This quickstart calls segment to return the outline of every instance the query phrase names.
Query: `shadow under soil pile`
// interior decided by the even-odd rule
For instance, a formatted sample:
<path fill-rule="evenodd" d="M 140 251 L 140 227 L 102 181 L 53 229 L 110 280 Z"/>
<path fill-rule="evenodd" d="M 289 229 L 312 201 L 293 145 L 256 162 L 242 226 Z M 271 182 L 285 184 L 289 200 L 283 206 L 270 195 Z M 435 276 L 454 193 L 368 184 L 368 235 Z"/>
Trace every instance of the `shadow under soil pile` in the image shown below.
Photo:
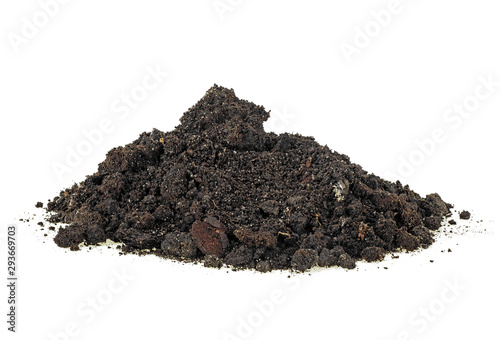
<path fill-rule="evenodd" d="M 314 138 L 299 135 L 266 133 L 262 124 L 270 115 L 263 107 L 237 98 L 234 91 L 214 85 L 201 100 L 183 115 L 180 125 L 170 132 L 155 130 L 143 134 L 133 143 L 110 150 L 96 173 L 87 177 L 83 182 L 63 191 L 47 205 L 52 213 L 51 221 L 68 223 L 68 227 L 60 228 L 55 239 L 57 245 L 77 250 L 82 242 L 93 245 L 110 240 L 123 243 L 127 251 L 150 249 L 159 255 L 186 261 L 203 261 L 206 266 L 219 267 L 224 264 L 240 268 L 255 268 L 260 271 L 279 269 L 307 270 L 313 266 L 354 268 L 356 260 L 376 261 L 382 259 L 385 253 L 398 249 L 411 251 L 429 246 L 433 241 L 433 231 L 439 229 L 444 216 L 449 214 L 451 206 L 443 201 L 438 194 L 430 194 L 423 198 L 399 182 L 393 183 L 366 172 L 359 165 L 351 163 L 349 158 L 315 142 Z"/>

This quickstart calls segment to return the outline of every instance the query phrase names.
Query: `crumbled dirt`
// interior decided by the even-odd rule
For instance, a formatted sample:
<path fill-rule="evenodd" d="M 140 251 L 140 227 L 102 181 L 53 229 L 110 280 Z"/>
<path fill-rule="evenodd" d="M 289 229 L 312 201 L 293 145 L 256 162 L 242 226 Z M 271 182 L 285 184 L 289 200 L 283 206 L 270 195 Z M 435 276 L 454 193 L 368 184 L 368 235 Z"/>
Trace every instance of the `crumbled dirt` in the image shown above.
<path fill-rule="evenodd" d="M 48 203 L 47 209 L 51 212 L 50 222 L 63 222 L 70 225 L 59 230 L 54 240 L 61 247 L 77 250 L 82 241 L 92 246 L 108 239 L 124 244 L 123 253 L 151 249 L 155 254 L 186 261 L 204 262 L 205 266 L 219 268 L 224 264 L 240 268 L 253 268 L 262 272 L 278 269 L 306 270 L 314 266 L 354 268 L 356 260 L 379 261 L 385 254 L 398 250 L 412 251 L 430 245 L 433 241 L 433 231 L 439 229 L 451 206 L 443 201 L 437 193 L 422 197 L 399 182 L 393 183 L 366 172 L 359 165 L 351 163 L 349 158 L 315 142 L 314 138 L 288 133 L 279 135 L 264 132 L 263 123 L 271 114 L 262 107 L 237 98 L 232 90 L 214 85 L 201 100 L 183 115 L 180 125 L 170 132 L 155 130 L 141 134 L 137 140 L 125 146 L 112 149 L 93 175 L 65 190 Z"/>
<path fill-rule="evenodd" d="M 367 261 L 370 262 L 378 261 L 383 259 L 384 254 L 384 250 L 382 248 L 378 247 L 366 247 L 361 253 L 362 258 Z"/>
<path fill-rule="evenodd" d="M 461 220 L 462 219 L 466 220 L 470 219 L 471 215 L 472 214 L 468 211 L 464 210 L 465 211 L 460 212 L 459 216 Z"/>

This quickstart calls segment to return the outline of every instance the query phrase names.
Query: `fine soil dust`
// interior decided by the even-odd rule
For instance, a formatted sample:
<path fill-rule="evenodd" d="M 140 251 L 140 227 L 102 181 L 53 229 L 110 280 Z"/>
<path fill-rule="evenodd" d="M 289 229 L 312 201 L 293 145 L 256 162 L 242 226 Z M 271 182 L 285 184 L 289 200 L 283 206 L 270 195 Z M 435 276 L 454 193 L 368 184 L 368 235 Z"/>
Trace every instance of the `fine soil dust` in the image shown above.
<path fill-rule="evenodd" d="M 214 85 L 203 98 L 183 115 L 180 125 L 170 132 L 155 130 L 141 134 L 137 140 L 125 146 L 112 149 L 93 175 L 65 190 L 48 203 L 47 210 L 53 213 L 49 221 L 70 224 L 58 231 L 55 241 L 58 246 L 78 250 L 82 241 L 92 246 L 110 239 L 124 244 L 123 251 L 151 249 L 159 255 L 186 261 L 203 261 L 206 266 L 219 267 L 224 264 L 240 268 L 254 268 L 263 272 L 275 269 L 306 270 L 314 266 L 354 268 L 356 260 L 379 261 L 388 252 L 400 249 L 410 251 L 428 247 L 433 241 L 433 232 L 439 229 L 444 216 L 449 214 L 451 206 L 443 201 L 438 194 L 430 194 L 423 198 L 399 182 L 393 183 L 366 172 L 359 165 L 351 163 L 349 158 L 315 142 L 314 138 L 288 133 L 279 135 L 264 132 L 263 123 L 270 115 L 263 107 L 235 97 L 235 91 Z"/>

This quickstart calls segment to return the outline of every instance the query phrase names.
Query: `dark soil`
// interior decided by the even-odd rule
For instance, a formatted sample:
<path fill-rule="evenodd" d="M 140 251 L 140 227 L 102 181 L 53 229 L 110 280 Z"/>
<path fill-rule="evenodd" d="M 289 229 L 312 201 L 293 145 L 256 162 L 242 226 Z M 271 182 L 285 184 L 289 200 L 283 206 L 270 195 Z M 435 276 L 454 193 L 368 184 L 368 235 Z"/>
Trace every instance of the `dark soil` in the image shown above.
<path fill-rule="evenodd" d="M 472 214 L 468 211 L 464 210 L 465 211 L 460 212 L 459 216 L 461 220 L 462 219 L 466 220 L 470 219 L 471 215 Z"/>
<path fill-rule="evenodd" d="M 407 186 L 386 181 L 363 170 L 359 165 L 351 163 L 349 158 L 315 142 L 314 138 L 299 135 L 266 133 L 262 124 L 270 115 L 263 107 L 237 98 L 232 90 L 214 85 L 201 100 L 183 115 L 180 125 L 170 132 L 155 130 L 143 134 L 133 143 L 110 150 L 96 172 L 81 183 L 63 191 L 47 205 L 52 213 L 51 221 L 69 223 L 67 227 L 59 229 L 55 241 L 59 246 L 77 250 L 82 242 L 93 245 L 110 239 L 124 244 L 123 252 L 141 249 L 156 249 L 156 254 L 186 261 L 203 261 L 208 267 L 220 267 L 225 264 L 239 268 L 254 268 L 264 272 L 274 269 L 306 270 L 314 266 L 354 268 L 356 260 L 379 261 L 386 253 L 398 250 L 412 251 L 429 246 L 433 241 L 433 231 L 439 229 L 444 216 L 450 214 L 449 206 L 436 193 L 421 197 Z"/>

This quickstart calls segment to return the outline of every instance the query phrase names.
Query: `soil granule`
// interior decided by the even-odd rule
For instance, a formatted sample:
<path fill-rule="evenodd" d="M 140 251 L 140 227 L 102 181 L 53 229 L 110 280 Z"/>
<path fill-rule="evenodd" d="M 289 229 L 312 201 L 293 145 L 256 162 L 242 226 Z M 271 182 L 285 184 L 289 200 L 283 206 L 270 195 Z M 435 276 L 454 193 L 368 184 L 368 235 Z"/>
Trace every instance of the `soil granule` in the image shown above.
<path fill-rule="evenodd" d="M 386 253 L 398 250 L 412 251 L 429 246 L 433 241 L 433 231 L 438 230 L 444 217 L 450 213 L 450 205 L 444 202 L 437 193 L 423 198 L 399 182 L 393 183 L 366 172 L 359 165 L 351 163 L 349 158 L 315 142 L 314 138 L 285 133 L 280 135 L 264 132 L 263 123 L 271 114 L 262 107 L 236 97 L 234 91 L 214 85 L 203 98 L 182 116 L 180 125 L 170 132 L 155 130 L 141 134 L 134 143 L 112 149 L 93 175 L 65 190 L 48 203 L 47 210 L 53 213 L 49 221 L 70 224 L 59 229 L 54 240 L 58 246 L 78 250 L 81 243 L 95 245 L 110 239 L 124 244 L 123 253 L 147 249 L 158 255 L 185 261 L 204 262 L 205 266 L 219 268 L 224 264 L 239 268 L 254 268 L 263 272 L 278 269 L 306 270 L 314 266 L 354 268 L 357 260 L 380 261 Z"/>
<path fill-rule="evenodd" d="M 460 212 L 459 216 L 461 220 L 462 219 L 466 220 L 470 219 L 471 215 L 472 214 L 468 211 L 464 210 L 465 211 Z"/>

